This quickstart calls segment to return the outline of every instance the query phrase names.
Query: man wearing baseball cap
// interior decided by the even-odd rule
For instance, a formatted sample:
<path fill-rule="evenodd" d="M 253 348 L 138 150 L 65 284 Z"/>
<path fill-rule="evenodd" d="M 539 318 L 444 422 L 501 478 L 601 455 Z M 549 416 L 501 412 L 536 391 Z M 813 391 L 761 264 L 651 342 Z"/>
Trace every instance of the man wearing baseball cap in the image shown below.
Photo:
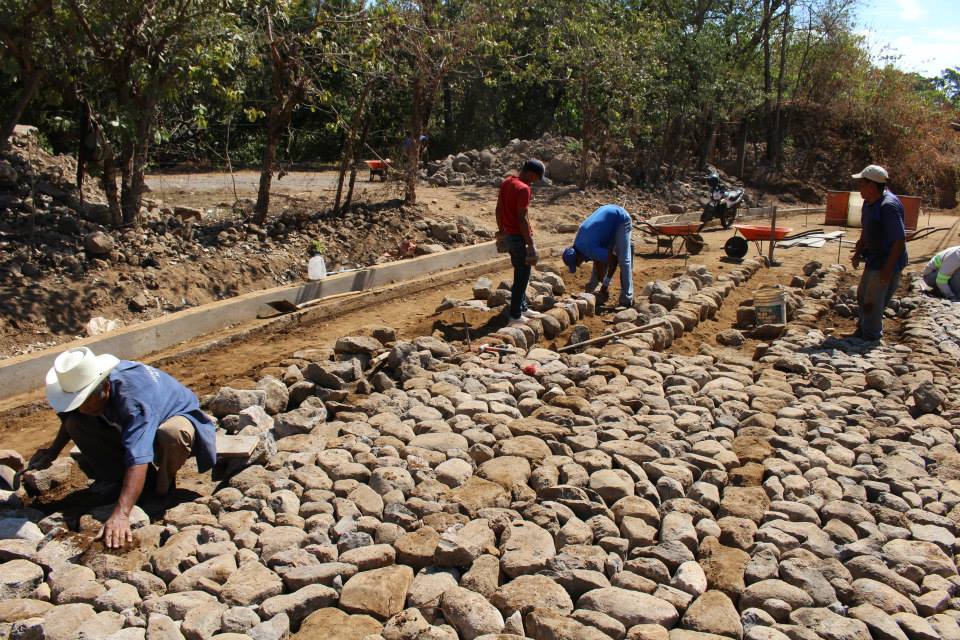
<path fill-rule="evenodd" d="M 106 545 L 113 549 L 133 540 L 128 517 L 149 479 L 156 496 L 167 496 L 174 490 L 177 471 L 191 455 L 195 455 L 200 473 L 212 468 L 216 460 L 215 432 L 210 418 L 201 411 L 197 397 L 171 376 L 145 364 L 122 360 L 108 354 L 96 355 L 88 348 L 80 347 L 59 354 L 46 376 L 46 392 L 49 403 L 61 418 L 61 426 L 52 444 L 36 452 L 28 465 L 33 469 L 45 468 L 51 464 L 71 439 L 81 449 L 80 468 L 97 481 L 122 482 L 119 499 L 102 532 Z"/>
<path fill-rule="evenodd" d="M 573 245 L 564 251 L 562 258 L 571 273 L 575 273 L 577 268 L 586 261 L 593 261 L 593 268 L 590 280 L 587 285 L 587 291 L 593 291 L 598 283 L 602 283 L 598 294 L 605 300 L 607 296 L 609 284 L 618 266 L 620 267 L 620 293 L 618 306 L 629 307 L 633 305 L 632 250 L 632 221 L 628 212 L 620 206 L 609 204 L 596 209 L 579 227 Z"/>
<path fill-rule="evenodd" d="M 510 254 L 514 273 L 509 311 L 511 322 L 525 322 L 528 315 L 535 312 L 528 311 L 526 303 L 526 289 L 529 283 L 532 269 L 538 262 L 538 255 L 533 236 L 533 229 L 529 219 L 528 209 L 532 196 L 530 185 L 543 179 L 545 172 L 545 165 L 537 159 L 530 159 L 525 162 L 517 176 L 509 176 L 501 183 L 495 215 L 498 228 L 497 243 L 499 249 Z"/>
<path fill-rule="evenodd" d="M 870 165 L 851 177 L 857 180 L 860 193 L 863 199 L 861 218 L 862 233 L 852 252 L 852 263 L 855 270 L 862 260 L 865 267 L 857 291 L 857 296 L 860 312 L 857 329 L 852 337 L 870 341 L 881 340 L 884 310 L 898 287 L 902 271 L 907 261 L 905 242 L 904 209 L 902 203 L 887 187 L 889 176 L 882 166 Z"/>

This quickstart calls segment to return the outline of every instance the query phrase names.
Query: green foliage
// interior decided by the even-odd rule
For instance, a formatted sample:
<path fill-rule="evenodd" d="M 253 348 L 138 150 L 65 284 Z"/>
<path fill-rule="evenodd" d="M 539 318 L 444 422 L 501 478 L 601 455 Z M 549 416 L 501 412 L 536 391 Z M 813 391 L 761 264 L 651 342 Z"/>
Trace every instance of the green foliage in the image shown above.
<path fill-rule="evenodd" d="M 746 132 L 746 178 L 771 172 L 815 177 L 833 184 L 866 160 L 889 163 L 911 190 L 929 189 L 957 164 L 955 135 L 946 128 L 960 107 L 960 66 L 944 70 L 936 79 L 905 73 L 874 63 L 851 21 L 850 2 L 839 0 L 737 0 L 694 2 L 683 0 L 554 0 L 536 4 L 515 0 L 266 0 L 0 0 L 0 80 L 13 89 L 0 96 L 0 108 L 12 108 L 34 69 L 44 77 L 22 119 L 39 125 L 58 151 L 75 144 L 79 94 L 92 104 L 122 166 L 145 162 L 259 166 L 277 96 L 274 80 L 304 87 L 279 132 L 277 162 L 337 160 L 362 129 L 368 132 L 358 154 L 399 159 L 404 138 L 420 130 L 430 134 L 430 156 L 539 137 L 544 131 L 573 137 L 564 152 L 583 161 L 585 182 L 595 166 L 613 158 L 633 163 L 635 180 L 663 180 L 673 167 L 708 160 L 732 171 L 738 131 Z M 270 15 L 277 50 L 297 63 L 276 76 L 265 16 Z M 779 139 L 783 150 L 775 163 L 768 152 Z"/>

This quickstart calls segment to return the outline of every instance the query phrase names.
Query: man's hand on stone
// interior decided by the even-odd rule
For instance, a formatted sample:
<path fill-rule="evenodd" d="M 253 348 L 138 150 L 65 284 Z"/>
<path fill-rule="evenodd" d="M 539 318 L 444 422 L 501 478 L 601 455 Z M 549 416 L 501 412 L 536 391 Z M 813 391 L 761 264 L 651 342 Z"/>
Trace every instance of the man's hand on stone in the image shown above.
<path fill-rule="evenodd" d="M 108 548 L 122 548 L 126 543 L 131 543 L 133 539 L 129 521 L 129 517 L 118 510 L 115 510 L 106 522 L 100 534 Z"/>
<path fill-rule="evenodd" d="M 37 450 L 28 463 L 28 469 L 44 469 L 50 466 L 58 455 L 49 448 L 42 448 Z"/>

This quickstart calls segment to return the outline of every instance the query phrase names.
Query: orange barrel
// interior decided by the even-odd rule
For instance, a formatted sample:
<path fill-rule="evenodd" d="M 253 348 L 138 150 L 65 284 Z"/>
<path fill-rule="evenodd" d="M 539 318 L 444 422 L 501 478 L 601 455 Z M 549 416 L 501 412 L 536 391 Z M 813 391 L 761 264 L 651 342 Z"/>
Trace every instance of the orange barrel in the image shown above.
<path fill-rule="evenodd" d="M 845 226 L 847 221 L 848 202 L 850 193 L 846 191 L 827 191 L 826 214 L 824 225 L 831 226 Z"/>
<path fill-rule="evenodd" d="M 898 196 L 902 203 L 904 208 L 904 225 L 907 230 L 916 230 L 918 227 L 918 221 L 920 212 L 921 198 L 916 196 L 902 196 Z"/>

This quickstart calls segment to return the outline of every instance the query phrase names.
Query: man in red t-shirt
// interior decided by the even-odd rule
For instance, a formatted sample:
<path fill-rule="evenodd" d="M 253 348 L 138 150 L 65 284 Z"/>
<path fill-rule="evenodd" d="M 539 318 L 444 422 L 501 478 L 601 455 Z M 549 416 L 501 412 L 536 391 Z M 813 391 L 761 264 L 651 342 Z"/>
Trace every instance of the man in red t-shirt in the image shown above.
<path fill-rule="evenodd" d="M 525 162 L 518 175 L 506 178 L 501 185 L 499 193 L 496 214 L 498 228 L 497 243 L 503 243 L 510 255 L 514 271 L 514 277 L 511 292 L 510 319 L 514 322 L 523 322 L 528 312 L 526 302 L 526 291 L 533 266 L 537 264 L 538 256 L 528 215 L 528 209 L 531 198 L 530 184 L 543 179 L 545 171 L 544 163 L 535 159 L 530 159 Z"/>

